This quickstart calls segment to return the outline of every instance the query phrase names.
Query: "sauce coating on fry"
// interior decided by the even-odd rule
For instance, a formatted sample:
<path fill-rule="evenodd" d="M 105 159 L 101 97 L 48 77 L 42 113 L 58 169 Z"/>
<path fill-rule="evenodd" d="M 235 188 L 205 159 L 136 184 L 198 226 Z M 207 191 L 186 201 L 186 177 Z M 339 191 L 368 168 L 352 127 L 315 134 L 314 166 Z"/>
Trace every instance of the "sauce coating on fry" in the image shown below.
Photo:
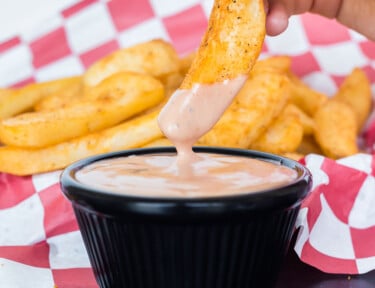
<path fill-rule="evenodd" d="M 245 82 L 247 78 L 245 75 L 232 80 L 227 80 L 221 83 L 209 84 L 195 84 L 191 90 L 183 89 L 179 89 L 173 94 L 168 102 L 163 108 L 159 115 L 159 126 L 166 137 L 170 139 L 177 149 L 179 157 L 192 157 L 192 147 L 198 139 L 210 130 L 214 126 Z"/>
<path fill-rule="evenodd" d="M 177 148 L 179 161 L 188 163 L 194 160 L 192 146 L 215 125 L 246 81 L 249 73 L 256 61 L 260 53 L 265 34 L 265 14 L 262 0 L 215 0 L 210 17 L 207 30 L 191 66 L 180 87 L 172 96 L 162 110 L 159 116 L 159 125 L 163 133 Z"/>

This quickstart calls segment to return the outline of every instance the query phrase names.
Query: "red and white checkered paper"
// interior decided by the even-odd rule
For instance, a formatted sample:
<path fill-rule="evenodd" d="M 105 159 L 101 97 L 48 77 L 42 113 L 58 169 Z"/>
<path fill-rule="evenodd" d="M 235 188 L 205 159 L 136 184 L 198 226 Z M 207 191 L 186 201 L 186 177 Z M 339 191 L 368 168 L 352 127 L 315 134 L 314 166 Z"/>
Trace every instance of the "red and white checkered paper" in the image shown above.
<path fill-rule="evenodd" d="M 162 38 L 172 42 L 180 54 L 184 54 L 196 48 L 206 27 L 212 0 L 187 0 L 183 1 L 167 0 L 84 0 L 35 26 L 0 44 L 0 87 L 17 87 L 31 82 L 48 80 L 60 77 L 80 74 L 97 59 L 119 48 L 154 38 Z M 63 196 L 59 187 L 59 171 L 51 173 L 22 177 L 0 174 L 0 287 L 12 288 L 27 287 L 50 288 L 55 285 L 61 288 L 83 287 L 88 288 L 97 287 L 70 204 Z M 334 161 L 318 155 L 308 155 L 303 161 L 313 173 L 314 189 L 304 203 L 298 219 L 299 236 L 294 248 L 303 261 L 328 273 L 360 274 L 375 269 L 375 201 L 375 156 L 369 152 Z M 375 44 L 335 22 L 315 15 L 294 16 L 287 31 L 281 36 L 266 39 L 262 56 L 285 54 L 293 56 L 293 70 L 314 88 L 329 95 L 333 94 L 346 75 L 355 67 L 361 67 L 366 71 L 372 83 L 375 83 Z M 375 142 L 375 122 L 369 121 L 363 139 L 370 151 Z"/>

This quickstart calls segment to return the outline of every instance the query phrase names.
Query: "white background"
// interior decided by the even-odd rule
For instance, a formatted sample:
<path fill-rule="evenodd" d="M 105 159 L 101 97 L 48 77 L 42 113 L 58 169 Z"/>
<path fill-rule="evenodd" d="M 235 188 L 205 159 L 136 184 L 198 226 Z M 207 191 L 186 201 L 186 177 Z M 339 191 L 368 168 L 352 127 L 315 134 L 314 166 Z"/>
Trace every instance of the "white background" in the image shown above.
<path fill-rule="evenodd" d="M 1 42 L 17 34 L 24 29 L 34 25 L 53 15 L 60 10 L 80 1 L 76 0 L 0 0 L 0 42 Z"/>

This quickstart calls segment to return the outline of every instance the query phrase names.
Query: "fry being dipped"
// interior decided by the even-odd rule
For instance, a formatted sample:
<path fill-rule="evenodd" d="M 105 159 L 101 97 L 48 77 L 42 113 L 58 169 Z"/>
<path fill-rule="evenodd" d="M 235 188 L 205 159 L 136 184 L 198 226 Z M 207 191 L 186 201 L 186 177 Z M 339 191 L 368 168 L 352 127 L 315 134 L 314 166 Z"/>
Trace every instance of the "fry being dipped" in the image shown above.
<path fill-rule="evenodd" d="M 178 150 L 179 155 L 188 155 L 192 153 L 191 146 L 202 136 L 210 130 L 219 119 L 244 84 L 250 71 L 255 63 L 261 50 L 265 34 L 265 14 L 262 0 L 215 0 L 209 21 L 209 26 L 190 68 L 180 87 L 172 96 L 159 115 L 159 124 L 165 136 L 171 140 Z"/>

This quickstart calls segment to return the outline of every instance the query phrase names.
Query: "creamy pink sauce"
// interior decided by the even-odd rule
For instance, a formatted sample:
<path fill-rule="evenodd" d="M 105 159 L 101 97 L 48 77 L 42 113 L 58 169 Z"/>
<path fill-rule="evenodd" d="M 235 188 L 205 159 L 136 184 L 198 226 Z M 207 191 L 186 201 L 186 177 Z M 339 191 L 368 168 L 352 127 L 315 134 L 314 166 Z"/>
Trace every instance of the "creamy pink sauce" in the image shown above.
<path fill-rule="evenodd" d="M 291 182 L 297 178 L 297 173 L 293 170 L 275 163 L 257 160 L 252 158 L 211 154 L 193 153 L 192 147 L 194 143 L 214 126 L 245 82 L 248 77 L 242 76 L 235 79 L 209 85 L 196 85 L 190 90 L 177 90 L 163 109 L 159 116 L 159 125 L 163 132 L 177 148 L 177 155 L 143 155 L 104 160 L 89 165 L 78 171 L 75 176 L 77 180 L 89 186 L 110 192 L 147 197 L 186 197 L 191 198 L 243 194 L 279 187 Z"/>
<path fill-rule="evenodd" d="M 282 186 L 291 182 L 297 178 L 297 172 L 279 164 L 251 158 L 213 154 L 200 154 L 199 160 L 193 162 L 189 165 L 191 174 L 187 176 L 180 173 L 180 169 L 176 163 L 175 155 L 160 154 L 162 155 L 150 155 L 132 156 L 99 161 L 84 167 L 76 173 L 75 177 L 80 182 L 95 188 L 114 193 L 146 197 L 185 197 L 189 198 L 202 197 L 209 197 L 250 193 Z"/>
<path fill-rule="evenodd" d="M 186 90 L 178 89 L 171 97 L 167 103 L 160 112 L 158 120 L 160 128 L 164 134 L 176 147 L 178 154 L 178 158 L 180 162 L 191 162 L 195 157 L 192 151 L 192 146 L 206 133 L 215 125 L 226 109 L 230 105 L 234 98 L 246 81 L 247 76 L 240 76 L 236 78 L 219 83 L 209 84 L 195 84 L 191 90 Z"/>

